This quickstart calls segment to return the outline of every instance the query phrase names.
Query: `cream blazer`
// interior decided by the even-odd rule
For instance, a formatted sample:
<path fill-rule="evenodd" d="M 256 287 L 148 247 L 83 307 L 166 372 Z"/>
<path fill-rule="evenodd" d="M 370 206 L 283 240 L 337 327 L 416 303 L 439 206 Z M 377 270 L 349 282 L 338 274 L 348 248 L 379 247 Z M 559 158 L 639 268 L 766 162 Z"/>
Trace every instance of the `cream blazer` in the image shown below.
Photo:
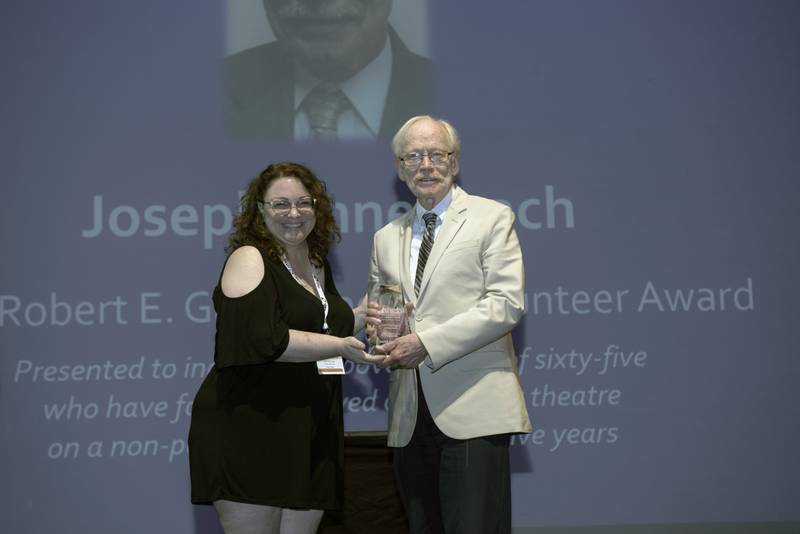
<path fill-rule="evenodd" d="M 405 301 L 415 303 L 410 325 L 430 354 L 419 368 L 419 375 L 430 412 L 439 429 L 450 438 L 463 439 L 496 434 L 530 432 L 531 426 L 518 374 L 511 332 L 524 313 L 524 269 L 518 238 L 513 227 L 514 215 L 508 207 L 495 201 L 470 195 L 454 185 L 452 199 L 427 262 L 418 297 L 413 294 L 414 276 L 409 270 L 414 209 L 388 224 L 375 233 L 368 282 L 370 293 L 380 284 L 400 285 Z M 388 446 L 404 447 L 412 436 L 417 414 L 417 395 L 416 374 L 410 369 L 391 370 L 389 385 Z"/>

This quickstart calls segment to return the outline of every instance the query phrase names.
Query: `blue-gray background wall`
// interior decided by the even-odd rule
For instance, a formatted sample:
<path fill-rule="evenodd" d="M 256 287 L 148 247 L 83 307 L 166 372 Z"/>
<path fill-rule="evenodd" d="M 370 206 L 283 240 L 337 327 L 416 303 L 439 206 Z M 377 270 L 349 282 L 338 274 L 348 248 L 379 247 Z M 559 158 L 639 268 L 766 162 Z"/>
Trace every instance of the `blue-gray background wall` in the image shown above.
<path fill-rule="evenodd" d="M 796 385 L 800 377 L 798 261 L 800 150 L 800 3 L 793 1 L 515 1 L 435 0 L 427 16 L 429 53 L 435 60 L 436 113 L 452 121 L 463 135 L 461 184 L 468 192 L 505 200 L 514 208 L 526 266 L 527 312 L 515 335 L 522 380 L 536 432 L 512 441 L 515 528 L 597 525 L 800 521 L 800 431 Z M 333 254 L 336 282 L 343 295 L 355 300 L 364 292 L 371 233 L 411 199 L 394 174 L 387 141 L 325 145 L 231 141 L 224 130 L 222 72 L 225 5 L 217 2 L 13 1 L 0 5 L 1 118 L 0 255 L 0 507 L 7 532 L 214 532 L 214 517 L 189 505 L 186 445 L 190 402 L 212 357 L 213 317 L 208 296 L 224 260 L 225 232 L 244 184 L 270 161 L 297 160 L 313 166 L 335 195 L 344 238 Z M 386 371 L 350 368 L 346 384 L 347 430 L 384 430 Z M 91 364 L 102 366 L 100 380 L 81 373 Z"/>

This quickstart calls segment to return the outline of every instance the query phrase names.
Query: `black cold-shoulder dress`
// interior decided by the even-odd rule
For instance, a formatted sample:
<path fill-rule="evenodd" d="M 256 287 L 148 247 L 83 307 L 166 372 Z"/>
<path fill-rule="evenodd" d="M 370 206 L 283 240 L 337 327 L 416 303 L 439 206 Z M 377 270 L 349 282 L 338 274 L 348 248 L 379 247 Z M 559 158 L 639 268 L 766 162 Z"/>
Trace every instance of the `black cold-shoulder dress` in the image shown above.
<path fill-rule="evenodd" d="M 189 437 L 191 501 L 196 504 L 208 504 L 218 499 L 288 508 L 334 509 L 341 507 L 343 494 L 343 420 L 340 376 L 319 375 L 315 362 L 303 363 L 276 362 L 288 345 L 290 329 L 322 333 L 324 310 L 319 299 L 297 283 L 281 262 L 270 259 L 262 251 L 265 267 L 264 278 L 255 290 L 239 298 L 226 298 L 218 284 L 213 293 L 213 302 L 217 313 L 214 364 L 194 399 Z M 351 309 L 338 293 L 326 261 L 325 268 L 325 294 L 329 303 L 328 324 L 332 335 L 344 337 L 352 334 L 354 319 Z"/>

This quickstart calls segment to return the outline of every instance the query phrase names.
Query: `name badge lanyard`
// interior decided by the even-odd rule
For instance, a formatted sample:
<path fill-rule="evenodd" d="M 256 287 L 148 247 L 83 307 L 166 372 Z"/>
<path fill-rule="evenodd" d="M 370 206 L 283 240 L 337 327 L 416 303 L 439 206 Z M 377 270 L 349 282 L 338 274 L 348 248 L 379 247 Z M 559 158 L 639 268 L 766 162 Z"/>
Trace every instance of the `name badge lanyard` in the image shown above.
<path fill-rule="evenodd" d="M 329 334 L 329 327 L 327 321 L 327 317 L 329 309 L 329 305 L 326 297 L 316 274 L 313 264 L 309 260 L 312 276 L 316 290 L 323 306 L 324 313 L 323 318 L 323 334 Z M 303 281 L 296 275 L 287 259 L 285 255 L 281 255 L 281 260 L 288 271 L 297 282 L 301 285 L 303 285 Z"/>

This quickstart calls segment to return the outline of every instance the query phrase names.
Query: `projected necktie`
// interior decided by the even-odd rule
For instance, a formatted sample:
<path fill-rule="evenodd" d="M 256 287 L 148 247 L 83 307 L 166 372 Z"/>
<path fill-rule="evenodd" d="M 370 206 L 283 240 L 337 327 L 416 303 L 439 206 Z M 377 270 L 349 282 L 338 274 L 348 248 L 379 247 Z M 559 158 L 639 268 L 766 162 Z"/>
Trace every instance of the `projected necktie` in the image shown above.
<path fill-rule="evenodd" d="M 326 82 L 323 82 L 314 87 L 305 98 L 302 105 L 308 116 L 313 135 L 314 141 L 332 141 L 337 139 L 337 124 L 339 115 L 348 107 L 349 102 L 345 95 L 335 86 Z"/>
<path fill-rule="evenodd" d="M 426 226 L 419 252 L 414 287 L 415 295 L 418 295 L 426 263 L 434 241 L 434 232 L 437 220 L 437 214 L 428 212 L 422 215 Z"/>

